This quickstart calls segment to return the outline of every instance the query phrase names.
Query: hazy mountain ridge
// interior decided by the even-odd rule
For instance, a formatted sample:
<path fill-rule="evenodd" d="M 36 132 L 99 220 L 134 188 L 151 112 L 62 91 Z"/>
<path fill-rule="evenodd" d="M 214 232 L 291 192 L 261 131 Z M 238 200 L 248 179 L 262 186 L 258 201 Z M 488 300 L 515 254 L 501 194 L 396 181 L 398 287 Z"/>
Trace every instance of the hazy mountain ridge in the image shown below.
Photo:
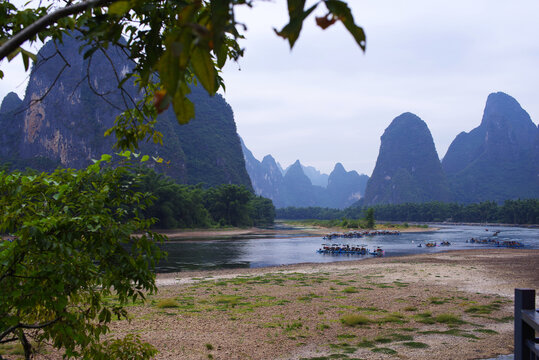
<path fill-rule="evenodd" d="M 79 52 L 80 42 L 69 36 L 65 36 L 62 44 L 46 43 L 38 53 L 38 60 L 33 66 L 25 96 L 23 100 L 10 93 L 3 100 L 0 115 L 1 140 L 0 155 L 2 161 L 11 163 L 13 168 L 29 167 L 50 171 L 58 166 L 80 168 L 89 164 L 92 159 L 113 151 L 114 137 L 103 137 L 104 132 L 113 125 L 115 117 L 126 107 L 126 97 L 138 99 L 137 88 L 126 83 L 127 95 L 122 97 L 115 80 L 115 73 L 122 74 L 130 70 L 130 65 L 125 55 L 120 50 L 113 48 L 107 49 L 107 56 L 96 51 L 91 59 L 84 59 Z M 163 135 L 163 147 L 149 142 L 141 142 L 139 150 L 145 154 L 163 157 L 170 164 L 161 166 L 155 165 L 157 170 L 164 172 L 182 183 L 216 185 L 227 183 L 242 184 L 251 189 L 250 179 L 246 171 L 240 144 L 231 108 L 219 94 L 211 97 L 201 88 L 192 86 L 190 98 L 195 104 L 196 117 L 188 125 L 179 126 L 171 109 L 160 115 L 156 127 Z M 55 55 L 56 47 L 70 63 L 68 67 L 59 55 Z"/>
<path fill-rule="evenodd" d="M 513 97 L 499 91 L 488 96 L 481 124 L 469 132 L 462 132 L 454 139 L 442 161 L 439 161 L 430 132 L 426 124 L 416 116 L 410 113 L 405 113 L 394 119 L 381 137 L 381 144 L 376 166 L 367 186 L 366 194 L 360 203 L 364 205 L 383 204 L 395 204 L 407 202 L 450 201 L 465 203 L 488 201 L 500 202 L 511 199 L 539 198 L 539 128 L 532 121 L 529 115 Z"/>
<path fill-rule="evenodd" d="M 262 162 L 258 161 L 242 141 L 246 167 L 249 174 L 256 194 L 272 199 L 277 208 L 292 206 L 297 207 L 305 207 L 314 206 L 319 207 L 344 208 L 351 205 L 363 196 L 368 178 L 368 175 L 360 175 L 355 171 L 347 172 L 339 162 L 330 175 L 324 174 L 311 166 L 305 166 L 298 160 L 284 170 L 284 176 L 279 165 L 271 155 L 266 155 Z M 328 178 L 326 186 L 315 185 L 308 175 L 315 176 L 319 179 Z"/>
<path fill-rule="evenodd" d="M 468 133 L 463 132 L 452 142 L 442 162 L 443 167 L 447 175 L 455 200 L 461 202 L 473 202 L 489 200 L 498 201 L 521 198 L 539 198 L 539 128 L 534 124 L 529 115 L 513 97 L 501 92 L 489 94 L 485 107 L 483 116 L 480 125 Z"/>

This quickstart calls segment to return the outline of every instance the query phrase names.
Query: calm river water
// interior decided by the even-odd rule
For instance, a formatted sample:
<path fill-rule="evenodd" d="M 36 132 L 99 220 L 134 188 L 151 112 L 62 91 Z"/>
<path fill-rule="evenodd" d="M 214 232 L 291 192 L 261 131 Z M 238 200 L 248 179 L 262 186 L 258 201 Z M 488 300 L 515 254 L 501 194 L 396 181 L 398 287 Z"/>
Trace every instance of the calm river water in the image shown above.
<path fill-rule="evenodd" d="M 313 262 L 314 263 L 344 261 L 369 258 L 369 256 L 351 255 L 338 255 L 320 254 L 316 252 L 325 241 L 319 236 L 280 235 L 252 235 L 221 239 L 206 239 L 170 241 L 162 245 L 163 249 L 168 252 L 168 258 L 160 263 L 156 270 L 160 272 L 174 272 L 197 269 L 242 268 L 271 266 Z M 496 237 L 498 241 L 513 240 L 518 241 L 524 244 L 526 249 L 539 249 L 539 229 L 532 229 L 512 227 L 489 227 L 487 232 L 485 226 L 439 226 L 442 230 L 419 233 L 403 233 L 397 236 L 391 235 L 369 237 L 358 239 L 335 239 L 331 242 L 367 245 L 365 246 L 370 249 L 380 245 L 385 251 L 385 256 L 393 256 L 444 251 L 459 249 L 494 248 L 494 246 L 466 243 L 471 237 L 480 238 L 491 237 L 495 231 L 501 231 Z M 425 247 L 417 248 L 418 244 L 433 241 L 439 243 L 445 240 L 451 242 L 451 246 L 429 248 Z"/>

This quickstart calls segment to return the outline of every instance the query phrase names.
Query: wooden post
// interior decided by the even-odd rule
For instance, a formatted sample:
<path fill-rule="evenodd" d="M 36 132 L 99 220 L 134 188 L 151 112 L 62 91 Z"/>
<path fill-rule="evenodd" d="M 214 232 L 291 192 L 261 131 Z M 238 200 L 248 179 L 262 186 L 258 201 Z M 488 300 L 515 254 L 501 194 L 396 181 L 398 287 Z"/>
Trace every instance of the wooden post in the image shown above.
<path fill-rule="evenodd" d="M 529 340 L 535 341 L 535 330 L 522 319 L 522 310 L 535 310 L 535 289 L 515 289 L 514 326 L 514 360 L 525 360 L 530 359 L 530 350 L 525 343 Z"/>

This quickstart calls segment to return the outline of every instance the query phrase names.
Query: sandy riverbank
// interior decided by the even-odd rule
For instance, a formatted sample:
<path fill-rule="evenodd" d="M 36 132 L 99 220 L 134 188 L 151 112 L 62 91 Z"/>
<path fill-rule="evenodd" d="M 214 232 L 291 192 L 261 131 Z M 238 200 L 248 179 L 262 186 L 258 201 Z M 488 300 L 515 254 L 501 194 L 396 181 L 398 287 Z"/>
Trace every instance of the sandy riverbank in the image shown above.
<path fill-rule="evenodd" d="M 335 358 L 358 359 L 479 359 L 512 352 L 512 296 L 515 287 L 539 288 L 539 250 L 482 249 L 470 251 L 450 251 L 441 253 L 324 264 L 304 264 L 268 268 L 190 272 L 158 275 L 159 293 L 150 297 L 147 304 L 129 308 L 131 322 L 121 321 L 113 324 L 113 334 L 137 333 L 160 350 L 157 359 L 325 359 Z M 171 307 L 161 307 L 167 300 Z M 346 324 L 356 321 L 357 325 Z"/>
<path fill-rule="evenodd" d="M 266 229 L 253 227 L 251 228 L 212 229 L 186 229 L 164 230 L 158 231 L 173 240 L 205 238 L 214 238 L 229 237 L 249 235 L 290 235 L 319 236 L 334 232 L 363 231 L 360 229 L 346 229 L 336 228 L 314 227 L 291 226 L 289 229 Z M 440 228 L 432 227 L 427 228 L 411 226 L 407 228 L 399 228 L 398 231 L 403 232 L 424 232 L 435 231 Z M 377 226 L 377 230 L 397 230 L 393 228 L 386 228 Z"/>

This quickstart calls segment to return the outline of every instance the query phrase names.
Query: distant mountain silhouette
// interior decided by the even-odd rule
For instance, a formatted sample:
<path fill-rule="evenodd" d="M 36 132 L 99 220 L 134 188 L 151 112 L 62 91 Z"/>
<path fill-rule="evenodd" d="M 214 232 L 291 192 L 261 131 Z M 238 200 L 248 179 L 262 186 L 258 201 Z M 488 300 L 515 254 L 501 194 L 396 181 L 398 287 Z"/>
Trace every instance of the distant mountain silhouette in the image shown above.
<path fill-rule="evenodd" d="M 360 199 L 364 194 L 369 177 L 365 174 L 360 175 L 355 171 L 347 172 L 341 163 L 337 163 L 329 176 L 327 188 L 327 198 L 326 206 L 332 208 L 342 208 L 350 206 Z"/>
<path fill-rule="evenodd" d="M 434 144 L 431 134 L 425 122 L 412 113 L 404 113 L 392 121 L 385 131 L 381 138 L 381 145 L 375 168 L 371 177 L 368 182 L 362 203 L 366 205 L 379 204 L 395 204 L 407 202 L 446 201 L 450 199 L 449 189 Z"/>
<path fill-rule="evenodd" d="M 137 100 L 140 96 L 134 85 L 125 84 L 128 94 L 122 94 L 117 87 L 116 75 L 121 76 L 131 69 L 131 64 L 122 51 L 116 48 L 108 48 L 106 56 L 96 51 L 90 59 L 84 59 L 79 50 L 81 44 L 73 37 L 65 35 L 62 44 L 46 43 L 37 54 L 38 60 L 33 66 L 25 96 L 22 101 L 12 92 L 3 99 L 0 111 L 0 162 L 10 162 L 12 168 L 32 167 L 41 170 L 52 170 L 58 166 L 80 168 L 90 164 L 92 159 L 99 158 L 101 154 L 113 152 L 114 136 L 104 138 L 104 132 L 112 126 L 117 115 L 129 105 L 129 97 Z M 156 170 L 164 172 L 181 183 L 215 185 L 226 183 L 242 184 L 251 188 L 231 108 L 220 95 L 210 96 L 200 87 L 193 86 L 190 98 L 195 104 L 196 116 L 188 125 L 179 126 L 171 109 L 160 115 L 156 127 L 163 135 L 163 146 L 142 142 L 139 150 L 147 155 L 160 156 L 171 163 L 166 166 L 156 166 Z M 63 57 L 56 54 L 57 49 L 62 53 Z M 62 58 L 69 60 L 68 67 Z"/>
<path fill-rule="evenodd" d="M 301 165 L 304 173 L 310 180 L 312 184 L 316 186 L 320 186 L 326 188 L 328 184 L 329 175 L 322 173 L 317 169 L 312 166 L 309 166 Z M 283 170 L 283 175 L 285 175 L 289 168 L 293 166 L 293 164 Z"/>
<path fill-rule="evenodd" d="M 532 121 L 529 115 L 514 98 L 502 92 L 489 94 L 486 104 L 482 120 L 479 126 L 468 133 L 464 132 L 460 133 L 451 144 L 442 162 L 445 171 L 448 177 L 455 199 L 460 202 L 475 202 L 488 200 L 499 201 L 521 198 L 539 198 L 539 129 Z"/>
<path fill-rule="evenodd" d="M 271 155 L 265 156 L 262 162 L 258 161 L 242 141 L 242 147 L 247 169 L 256 194 L 272 199 L 274 204 L 278 208 L 293 206 L 297 207 L 314 206 L 337 208 L 343 208 L 349 206 L 358 200 L 364 193 L 368 176 L 359 174 L 354 171 L 347 172 L 339 162 L 329 176 L 310 166 L 305 166 L 298 160 L 284 171 L 284 176 L 279 165 Z M 314 184 L 308 174 L 319 179 L 328 178 L 326 187 Z"/>

